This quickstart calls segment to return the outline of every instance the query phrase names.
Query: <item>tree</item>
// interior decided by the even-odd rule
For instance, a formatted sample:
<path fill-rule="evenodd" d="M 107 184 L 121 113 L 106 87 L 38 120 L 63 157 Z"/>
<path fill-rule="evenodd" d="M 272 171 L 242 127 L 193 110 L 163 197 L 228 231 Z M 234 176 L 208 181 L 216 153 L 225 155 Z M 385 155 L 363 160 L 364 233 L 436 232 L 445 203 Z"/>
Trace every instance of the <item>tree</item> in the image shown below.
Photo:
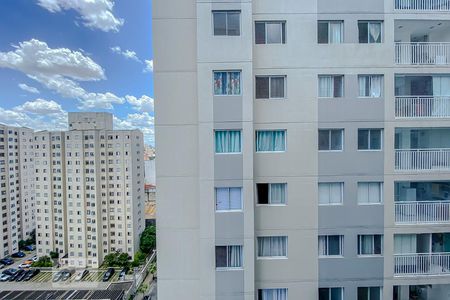
<path fill-rule="evenodd" d="M 140 240 L 140 248 L 143 253 L 149 253 L 154 249 L 156 248 L 156 226 L 150 226 L 145 228 L 145 229 L 141 235 Z"/>
<path fill-rule="evenodd" d="M 52 267 L 53 265 L 53 263 L 50 257 L 48 256 L 42 256 L 44 257 L 40 257 L 38 261 L 37 261 L 32 264 L 32 267 Z"/>
<path fill-rule="evenodd" d="M 55 251 L 50 251 L 50 253 L 49 253 L 51 258 L 54 259 L 60 258 L 59 257 L 59 253 Z"/>
<path fill-rule="evenodd" d="M 116 266 L 117 262 L 117 258 L 118 254 L 116 251 L 115 253 L 111 253 L 106 255 L 104 258 L 104 264 L 108 267 L 112 267 Z"/>
<path fill-rule="evenodd" d="M 130 262 L 129 261 L 130 258 L 127 253 L 122 253 L 118 255 L 117 260 L 117 265 L 121 267 L 129 267 Z"/>
<path fill-rule="evenodd" d="M 145 254 L 140 251 L 139 251 L 134 254 L 134 259 L 131 263 L 132 268 L 133 267 L 137 267 L 145 262 L 146 256 Z"/>

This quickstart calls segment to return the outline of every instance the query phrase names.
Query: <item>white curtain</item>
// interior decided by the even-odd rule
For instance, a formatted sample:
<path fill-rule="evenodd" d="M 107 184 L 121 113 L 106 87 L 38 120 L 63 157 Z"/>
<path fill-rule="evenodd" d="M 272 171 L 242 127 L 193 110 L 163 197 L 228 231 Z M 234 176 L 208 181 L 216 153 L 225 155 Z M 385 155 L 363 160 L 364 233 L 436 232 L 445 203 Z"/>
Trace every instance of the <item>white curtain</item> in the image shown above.
<path fill-rule="evenodd" d="M 266 23 L 267 39 L 267 43 L 270 44 L 281 44 L 282 42 L 282 24 L 280 23 Z"/>
<path fill-rule="evenodd" d="M 374 250 L 374 244 L 373 235 L 363 235 L 361 236 L 360 237 L 360 248 L 361 254 L 366 255 L 374 254 L 373 248 Z"/>
<path fill-rule="evenodd" d="M 343 38 L 342 37 L 342 28 L 343 30 L 342 22 L 330 22 L 329 29 L 329 35 L 330 43 L 334 43 L 339 44 L 337 43 L 342 43 Z"/>
<path fill-rule="evenodd" d="M 433 76 L 433 96 L 437 97 L 434 104 L 433 109 L 433 116 L 450 116 L 450 76 Z"/>
<path fill-rule="evenodd" d="M 319 204 L 337 204 L 342 203 L 342 199 L 343 185 L 342 183 L 319 183 Z"/>
<path fill-rule="evenodd" d="M 263 297 L 259 300 L 287 300 L 287 289 L 263 289 L 261 292 L 261 297 Z"/>
<path fill-rule="evenodd" d="M 333 89 L 334 91 L 333 84 L 333 80 L 332 76 L 319 76 L 319 89 L 318 94 L 319 92 L 319 97 L 326 97 L 328 98 L 333 97 Z"/>
<path fill-rule="evenodd" d="M 414 234 L 400 234 L 394 236 L 394 254 L 412 254 L 417 253 L 417 236 Z"/>
<path fill-rule="evenodd" d="M 370 23 L 368 24 L 369 28 L 369 42 L 372 43 L 381 43 L 381 34 L 382 24 L 380 23 Z"/>
<path fill-rule="evenodd" d="M 325 236 L 319 236 L 318 242 L 319 256 L 326 256 L 327 254 L 327 237 Z"/>
<path fill-rule="evenodd" d="M 373 76 L 370 76 L 370 81 L 371 79 L 370 86 L 370 96 L 376 98 L 382 97 L 381 96 L 382 92 L 382 86 L 383 76 L 377 75 Z"/>
<path fill-rule="evenodd" d="M 227 188 L 216 188 L 216 210 L 220 211 L 225 210 L 229 210 L 229 189 Z"/>
<path fill-rule="evenodd" d="M 282 237 L 278 237 L 274 236 L 276 237 L 258 237 L 258 256 L 263 257 L 288 256 L 287 255 L 287 237 L 281 236 Z"/>
<path fill-rule="evenodd" d="M 270 86 L 271 84 L 270 90 L 270 94 L 271 92 L 270 98 L 283 98 L 285 97 L 284 92 L 284 77 L 271 77 L 270 80 Z"/>
<path fill-rule="evenodd" d="M 229 209 L 232 210 L 241 210 L 242 208 L 242 193 L 241 188 L 230 188 L 230 200 Z"/>
<path fill-rule="evenodd" d="M 367 204 L 380 203 L 381 201 L 381 183 L 377 182 L 361 182 L 359 183 L 358 184 L 358 203 L 363 203 Z"/>
<path fill-rule="evenodd" d="M 271 195 L 270 196 L 271 204 L 284 204 L 285 202 L 285 184 L 271 184 L 270 187 L 270 191 Z"/>
<path fill-rule="evenodd" d="M 243 266 L 242 261 L 242 246 L 228 246 L 228 255 L 227 253 L 228 259 L 228 267 L 235 268 L 241 267 Z"/>
<path fill-rule="evenodd" d="M 367 90 L 366 88 L 367 84 L 368 76 L 360 76 L 358 77 L 359 85 L 359 96 L 362 97 L 366 97 L 368 96 L 366 90 Z"/>
<path fill-rule="evenodd" d="M 256 151 L 268 152 L 275 151 L 285 151 L 285 131 L 278 130 L 276 131 L 257 131 L 256 142 Z"/>

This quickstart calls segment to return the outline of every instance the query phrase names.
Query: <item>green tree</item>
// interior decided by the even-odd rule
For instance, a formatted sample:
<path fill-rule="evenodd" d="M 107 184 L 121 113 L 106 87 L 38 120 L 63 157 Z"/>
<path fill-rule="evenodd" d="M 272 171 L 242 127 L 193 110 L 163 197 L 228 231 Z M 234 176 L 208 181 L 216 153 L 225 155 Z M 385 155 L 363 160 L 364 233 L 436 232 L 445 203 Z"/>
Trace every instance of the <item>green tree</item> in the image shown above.
<path fill-rule="evenodd" d="M 38 261 L 37 261 L 32 264 L 32 267 L 52 267 L 53 265 L 53 263 L 50 257 L 48 256 L 42 256 L 44 257 L 40 257 Z"/>
<path fill-rule="evenodd" d="M 50 253 L 49 253 L 51 258 L 54 259 L 60 258 L 59 257 L 59 253 L 55 251 L 50 251 Z"/>
<path fill-rule="evenodd" d="M 116 252 L 108 254 L 104 257 L 104 264 L 108 267 L 113 267 L 117 265 L 118 255 L 118 253 Z"/>
<path fill-rule="evenodd" d="M 156 248 L 156 226 L 150 226 L 145 228 L 145 229 L 141 235 L 140 242 L 140 250 L 144 253 L 149 253 L 154 249 Z"/>
<path fill-rule="evenodd" d="M 128 267 L 130 263 L 129 260 L 130 258 L 127 253 L 122 253 L 117 256 L 117 266 L 124 267 Z"/>

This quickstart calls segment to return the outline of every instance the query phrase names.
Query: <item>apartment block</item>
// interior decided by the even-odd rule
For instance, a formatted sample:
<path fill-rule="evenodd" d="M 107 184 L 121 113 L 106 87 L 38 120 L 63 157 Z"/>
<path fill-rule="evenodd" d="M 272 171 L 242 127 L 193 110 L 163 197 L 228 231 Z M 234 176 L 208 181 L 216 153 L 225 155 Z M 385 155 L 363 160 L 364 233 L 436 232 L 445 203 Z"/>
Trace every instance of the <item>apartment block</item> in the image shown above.
<path fill-rule="evenodd" d="M 30 128 L 17 127 L 13 127 L 0 124 L 0 181 L 1 215 L 0 217 L 2 233 L 2 240 L 0 243 L 0 256 L 3 257 L 19 251 L 19 241 L 28 239 L 35 228 L 35 221 L 34 212 L 35 208 L 34 183 L 34 165 L 33 132 Z"/>
<path fill-rule="evenodd" d="M 73 267 L 100 267 L 106 254 L 117 251 L 127 253 L 132 257 L 139 248 L 139 237 L 144 228 L 144 185 L 143 134 L 138 130 L 113 130 L 112 115 L 105 113 L 69 113 L 69 131 L 55 132 L 43 131 L 34 133 L 35 148 L 37 228 L 37 250 L 39 256 L 48 255 L 52 252 L 58 252 L 61 263 Z"/>
<path fill-rule="evenodd" d="M 153 6 L 153 31 L 155 56 L 156 138 L 158 156 L 156 172 L 157 182 L 158 292 L 161 299 L 291 300 L 296 299 L 341 300 L 372 300 L 447 299 L 450 292 L 450 3 L 443 0 L 263 0 L 233 1 L 155 0 Z"/>

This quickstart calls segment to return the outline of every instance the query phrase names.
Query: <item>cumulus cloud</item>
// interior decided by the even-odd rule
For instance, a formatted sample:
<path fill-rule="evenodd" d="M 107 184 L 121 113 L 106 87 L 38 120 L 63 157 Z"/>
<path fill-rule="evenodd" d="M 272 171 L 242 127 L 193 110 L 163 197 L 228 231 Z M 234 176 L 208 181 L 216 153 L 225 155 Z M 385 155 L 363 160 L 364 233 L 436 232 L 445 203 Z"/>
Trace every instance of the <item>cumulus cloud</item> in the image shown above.
<path fill-rule="evenodd" d="M 153 60 L 146 60 L 144 61 L 146 66 L 146 68 L 145 66 L 144 72 L 153 72 Z"/>
<path fill-rule="evenodd" d="M 153 145 L 154 143 L 154 117 L 146 112 L 141 113 L 129 114 L 125 119 L 121 119 L 117 117 L 114 117 L 114 125 L 116 129 L 140 129 L 144 135 L 145 143 Z"/>
<path fill-rule="evenodd" d="M 37 0 L 38 5 L 53 13 L 61 12 L 65 10 L 75 10 L 80 15 L 83 25 L 89 28 L 101 30 L 107 32 L 111 31 L 118 32 L 120 28 L 124 23 L 123 19 L 117 17 L 113 15 L 114 1 L 112 0 Z"/>
<path fill-rule="evenodd" d="M 88 93 L 83 96 L 84 99 L 79 107 L 79 108 L 83 110 L 96 109 L 112 109 L 114 108 L 113 104 L 121 104 L 126 103 L 124 99 L 115 95 L 111 93 L 107 92 L 108 93 Z"/>
<path fill-rule="evenodd" d="M 14 110 L 19 112 L 23 112 L 33 114 L 39 115 L 60 114 L 64 113 L 63 109 L 62 109 L 61 105 L 52 100 L 48 100 L 37 98 L 39 99 L 37 99 L 33 101 L 28 101 L 21 105 L 15 107 Z"/>
<path fill-rule="evenodd" d="M 141 63 L 141 61 L 138 57 L 135 51 L 129 50 L 123 50 L 118 46 L 114 46 L 116 47 L 111 47 L 111 51 L 124 57 L 127 59 L 133 60 Z"/>
<path fill-rule="evenodd" d="M 39 94 L 40 93 L 38 89 L 34 87 L 28 86 L 27 84 L 23 83 L 22 83 L 18 85 L 19 88 L 30 93 L 37 94 Z"/>
<path fill-rule="evenodd" d="M 140 98 L 135 98 L 137 97 L 127 95 L 125 98 L 130 105 L 135 109 L 141 112 L 153 112 L 154 110 L 154 99 L 146 95 L 141 96 Z"/>

